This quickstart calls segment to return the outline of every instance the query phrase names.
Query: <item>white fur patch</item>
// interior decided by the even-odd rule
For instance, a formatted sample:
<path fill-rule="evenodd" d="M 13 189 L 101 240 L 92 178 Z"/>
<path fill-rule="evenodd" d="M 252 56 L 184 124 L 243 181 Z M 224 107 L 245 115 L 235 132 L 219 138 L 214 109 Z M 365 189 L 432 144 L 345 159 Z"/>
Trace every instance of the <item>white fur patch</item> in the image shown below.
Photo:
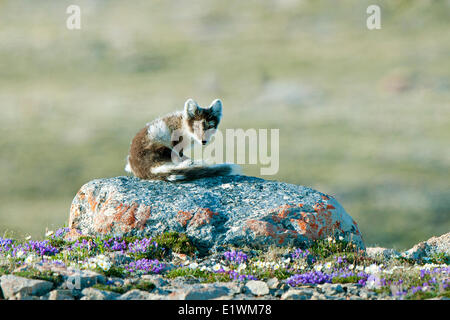
<path fill-rule="evenodd" d="M 156 140 L 164 144 L 169 144 L 170 146 L 171 138 L 171 133 L 167 125 L 163 119 L 156 119 L 156 120 L 148 124 L 148 126 L 147 133 L 149 138 L 153 140 Z"/>
<path fill-rule="evenodd" d="M 174 166 L 170 164 L 163 164 L 165 165 L 160 165 L 162 166 L 152 168 L 151 171 L 153 174 L 157 174 L 166 173 L 170 172 L 173 168 Z"/>
<path fill-rule="evenodd" d="M 168 163 L 161 165 L 162 166 L 152 168 L 151 171 L 154 174 L 171 173 L 169 172 L 175 169 L 185 169 L 191 166 L 192 166 L 192 162 L 193 161 L 187 160 L 178 164 Z"/>
<path fill-rule="evenodd" d="M 186 177 L 183 175 L 171 175 L 166 179 L 169 181 L 173 181 L 182 180 Z"/>
<path fill-rule="evenodd" d="M 129 155 L 127 158 L 127 163 L 124 169 L 126 172 L 133 174 L 133 172 L 131 168 L 131 166 L 129 162 Z"/>

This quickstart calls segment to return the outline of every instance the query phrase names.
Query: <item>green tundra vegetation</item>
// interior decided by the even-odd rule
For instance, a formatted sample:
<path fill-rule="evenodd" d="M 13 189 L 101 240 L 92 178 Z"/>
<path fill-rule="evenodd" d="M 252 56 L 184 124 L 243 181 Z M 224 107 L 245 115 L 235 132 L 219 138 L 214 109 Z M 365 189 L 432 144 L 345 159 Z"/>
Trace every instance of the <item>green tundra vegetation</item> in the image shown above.
<path fill-rule="evenodd" d="M 27 235 L 42 238 L 46 228 L 55 229 L 67 222 L 71 200 L 81 185 L 95 178 L 122 175 L 130 142 L 136 132 L 155 117 L 181 108 L 189 96 L 203 105 L 221 97 L 224 105 L 224 118 L 219 128 L 278 128 L 280 133 L 280 166 L 277 175 L 261 177 L 309 186 L 334 196 L 358 223 L 367 245 L 379 245 L 405 249 L 422 240 L 450 230 L 450 147 L 450 38 L 447 33 L 450 14 L 449 1 L 375 1 L 381 6 L 381 30 L 368 30 L 366 9 L 373 1 L 319 1 L 270 0 L 181 2 L 177 1 L 60 0 L 24 1 L 2 0 L 0 6 L 0 232 L 19 237 Z M 66 9 L 71 3 L 81 7 L 81 30 L 68 30 Z M 260 176 L 260 165 L 244 165 L 244 173 Z"/>

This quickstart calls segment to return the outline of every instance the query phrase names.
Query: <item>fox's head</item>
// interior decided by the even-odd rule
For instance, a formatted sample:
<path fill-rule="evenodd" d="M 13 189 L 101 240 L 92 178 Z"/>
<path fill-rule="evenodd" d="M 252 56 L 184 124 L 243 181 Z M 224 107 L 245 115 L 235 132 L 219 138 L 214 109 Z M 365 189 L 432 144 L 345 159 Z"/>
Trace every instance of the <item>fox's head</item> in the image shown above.
<path fill-rule="evenodd" d="M 214 100 L 208 108 L 203 108 L 198 105 L 193 99 L 188 99 L 185 103 L 184 110 L 184 114 L 185 120 L 187 124 L 188 129 L 192 135 L 196 140 L 204 145 L 206 145 L 209 141 L 216 131 L 222 116 L 222 102 L 218 99 Z"/>

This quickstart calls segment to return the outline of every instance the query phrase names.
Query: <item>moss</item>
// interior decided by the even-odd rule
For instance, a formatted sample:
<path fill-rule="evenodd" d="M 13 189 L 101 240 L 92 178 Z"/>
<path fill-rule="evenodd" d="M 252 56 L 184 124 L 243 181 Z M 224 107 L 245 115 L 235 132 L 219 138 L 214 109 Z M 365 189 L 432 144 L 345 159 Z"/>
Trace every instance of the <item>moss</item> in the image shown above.
<path fill-rule="evenodd" d="M 6 275 L 11 273 L 11 268 L 8 266 L 0 266 L 0 276 L 2 275 Z"/>
<path fill-rule="evenodd" d="M 362 277 L 354 276 L 351 276 L 347 277 L 334 277 L 332 281 L 332 283 L 338 283 L 342 284 L 349 283 L 358 283 L 359 280 L 363 278 Z"/>
<path fill-rule="evenodd" d="M 13 273 L 14 275 L 30 279 L 35 279 L 49 281 L 53 283 L 53 288 L 57 287 L 57 286 L 63 282 L 63 278 L 62 275 L 55 273 L 51 271 L 40 271 L 36 269 L 32 268 L 30 269 L 22 271 L 14 272 Z"/>
<path fill-rule="evenodd" d="M 267 279 L 274 278 L 274 277 L 280 280 L 284 280 L 288 278 L 293 275 L 293 273 L 281 268 L 276 270 L 265 269 L 257 268 L 249 268 L 249 269 L 242 273 L 241 274 L 254 276 L 258 279 L 263 280 Z"/>
<path fill-rule="evenodd" d="M 113 265 L 114 266 L 111 266 L 109 270 L 106 271 L 100 268 L 96 268 L 96 271 L 103 274 L 108 277 L 114 277 L 123 278 L 125 273 L 125 269 L 120 267 L 117 267 Z"/>
<path fill-rule="evenodd" d="M 64 240 L 59 238 L 48 238 L 50 245 L 59 249 L 65 248 L 67 244 L 68 243 Z"/>
<path fill-rule="evenodd" d="M 204 271 L 197 269 L 193 269 L 182 267 L 184 268 L 179 268 L 171 270 L 166 275 L 167 278 L 171 279 L 179 277 L 183 277 L 194 278 L 199 279 L 202 283 L 223 282 L 227 282 L 231 281 L 229 275 L 221 273 L 216 273 L 209 271 Z"/>
<path fill-rule="evenodd" d="M 198 250 L 192 243 L 190 239 L 184 233 L 172 232 L 166 232 L 154 238 L 158 245 L 174 252 L 183 254 L 192 255 Z"/>
<path fill-rule="evenodd" d="M 134 289 L 138 289 L 144 291 L 148 291 L 148 292 L 152 291 L 155 287 L 155 285 L 151 282 L 145 281 L 141 281 L 136 284 L 131 286 L 133 290 Z"/>
<path fill-rule="evenodd" d="M 121 294 L 125 293 L 127 291 L 127 287 L 123 286 L 119 286 L 100 284 L 94 284 L 96 285 L 92 286 L 93 288 L 101 290 L 115 292 Z"/>

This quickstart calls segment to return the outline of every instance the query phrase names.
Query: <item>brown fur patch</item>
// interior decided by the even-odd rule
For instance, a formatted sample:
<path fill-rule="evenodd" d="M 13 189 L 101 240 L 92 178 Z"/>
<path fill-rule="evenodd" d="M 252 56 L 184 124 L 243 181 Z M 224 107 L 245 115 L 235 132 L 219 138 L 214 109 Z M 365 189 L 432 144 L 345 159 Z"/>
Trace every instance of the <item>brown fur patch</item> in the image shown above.
<path fill-rule="evenodd" d="M 171 162 L 171 149 L 157 142 L 153 142 L 148 138 L 147 131 L 147 126 L 137 133 L 132 142 L 129 155 L 129 163 L 134 174 L 141 179 L 163 179 L 166 177 L 159 175 L 155 175 L 151 173 L 151 169 L 167 162 Z"/>
<path fill-rule="evenodd" d="M 197 120 L 202 122 L 202 132 L 207 130 L 210 129 L 217 129 L 220 119 L 209 109 L 204 109 L 198 108 L 194 116 L 187 119 L 187 123 L 190 131 L 194 134 L 194 124 Z M 208 122 L 214 122 L 214 125 L 210 126 Z M 204 122 L 202 121 L 205 120 Z"/>
<path fill-rule="evenodd" d="M 183 120 L 181 112 L 180 114 L 176 114 L 170 115 L 162 119 L 165 123 L 171 132 L 178 129 L 181 129 L 183 125 Z"/>

